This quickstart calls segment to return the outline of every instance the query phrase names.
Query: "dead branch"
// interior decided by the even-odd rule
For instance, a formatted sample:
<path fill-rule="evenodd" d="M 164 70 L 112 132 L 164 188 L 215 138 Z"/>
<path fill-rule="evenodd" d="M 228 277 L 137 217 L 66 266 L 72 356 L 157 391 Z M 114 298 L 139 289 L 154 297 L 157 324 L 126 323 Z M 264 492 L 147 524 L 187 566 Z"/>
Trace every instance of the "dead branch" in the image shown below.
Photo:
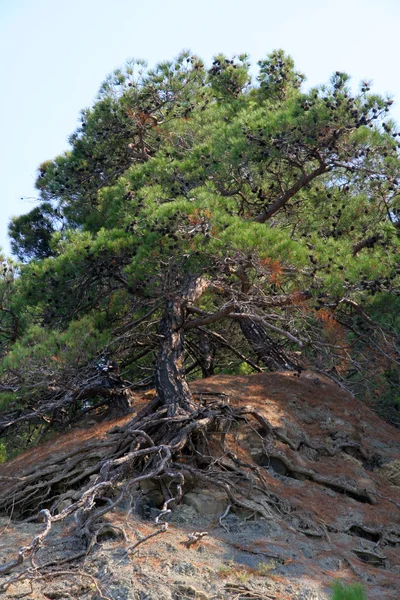
<path fill-rule="evenodd" d="M 188 539 L 181 542 L 181 544 L 186 546 L 188 548 L 195 544 L 199 541 L 204 537 L 210 534 L 207 533 L 209 532 L 203 531 L 205 532 L 194 532 L 190 534 L 188 534 Z"/>
<path fill-rule="evenodd" d="M 161 534 L 166 532 L 168 528 L 168 524 L 166 523 L 162 523 L 160 529 L 151 533 L 137 541 L 137 542 L 128 548 L 127 547 L 127 552 L 134 554 L 139 546 L 150 539 L 155 537 Z"/>
<path fill-rule="evenodd" d="M 291 341 L 295 343 L 301 348 L 303 345 L 302 341 L 289 332 L 286 331 L 268 322 L 265 317 L 256 314 L 250 313 L 230 313 L 228 316 L 229 318 L 237 320 L 249 319 L 263 323 L 264 326 L 281 335 L 285 337 Z"/>
<path fill-rule="evenodd" d="M 261 368 L 250 359 L 244 355 L 230 344 L 224 337 L 216 332 L 209 330 L 203 329 L 201 326 L 197 328 L 203 331 L 219 342 L 222 345 L 230 350 L 234 354 L 244 362 L 250 365 L 255 371 L 259 372 L 263 372 L 263 369 Z"/>

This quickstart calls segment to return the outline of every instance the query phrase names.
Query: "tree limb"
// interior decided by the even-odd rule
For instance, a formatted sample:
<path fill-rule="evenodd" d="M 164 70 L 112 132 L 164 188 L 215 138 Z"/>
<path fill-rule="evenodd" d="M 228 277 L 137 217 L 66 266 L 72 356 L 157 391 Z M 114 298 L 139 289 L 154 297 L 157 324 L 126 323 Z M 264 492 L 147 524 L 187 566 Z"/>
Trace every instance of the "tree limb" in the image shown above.
<path fill-rule="evenodd" d="M 216 332 L 209 330 L 204 329 L 201 327 L 199 327 L 199 330 L 206 332 L 209 336 L 215 339 L 222 345 L 228 348 L 230 351 L 252 367 L 252 368 L 258 372 L 263 372 L 263 369 L 261 368 L 250 359 L 248 358 L 231 345 L 225 338 Z"/>
<path fill-rule="evenodd" d="M 283 194 L 271 205 L 254 219 L 255 222 L 264 223 L 283 207 L 296 193 L 315 178 L 329 170 L 329 166 L 322 162 L 318 167 L 308 174 L 304 174 L 301 178 L 296 181 L 296 183 Z"/>
<path fill-rule="evenodd" d="M 301 348 L 304 344 L 298 338 L 294 336 L 290 333 L 275 326 L 270 323 L 264 318 L 256 314 L 240 313 L 230 313 L 228 317 L 236 320 L 251 319 L 255 321 L 262 322 L 266 327 L 287 338 L 291 341 L 295 343 Z"/>

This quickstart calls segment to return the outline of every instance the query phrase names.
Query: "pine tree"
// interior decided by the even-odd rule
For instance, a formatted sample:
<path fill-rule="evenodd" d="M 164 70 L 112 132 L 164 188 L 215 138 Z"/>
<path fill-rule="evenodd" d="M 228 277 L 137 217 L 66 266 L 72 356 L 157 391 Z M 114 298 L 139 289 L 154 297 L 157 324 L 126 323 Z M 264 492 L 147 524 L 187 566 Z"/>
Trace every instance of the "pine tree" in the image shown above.
<path fill-rule="evenodd" d="M 395 403 L 399 356 L 399 135 L 389 113 L 392 100 L 371 94 L 367 82 L 353 95 L 345 73 L 335 72 L 328 85 L 304 91 L 292 59 L 279 50 L 259 62 L 259 77 L 252 83 L 248 56 L 216 56 L 208 71 L 200 59 L 187 52 L 150 70 L 143 61 L 132 61 L 106 79 L 93 106 L 82 111 L 80 127 L 71 135 L 69 151 L 39 166 L 37 185 L 42 202 L 31 213 L 14 219 L 9 229 L 13 248 L 21 263 L 4 260 L 0 278 L 0 413 L 1 459 L 6 458 L 92 415 L 98 418 L 130 413 L 123 425 L 109 430 L 110 438 L 60 457 L 48 456 L 45 463 L 32 466 L 23 477 L 12 478 L 0 497 L 0 509 L 17 518 L 35 517 L 40 509 L 46 528 L 19 551 L 17 558 L 0 566 L 0 575 L 11 574 L 38 549 L 54 523 L 72 516 L 81 545 L 68 561 L 88 554 L 109 525 L 102 518 L 147 479 L 162 484 L 159 521 L 182 498 L 184 482 L 221 486 L 231 504 L 269 519 L 288 498 L 268 488 L 265 470 L 254 462 L 244 462 L 237 450 L 242 436 L 231 433 L 243 425 L 259 437 L 288 471 L 368 504 L 376 503 L 376 493 L 345 477 L 319 476 L 291 460 L 299 446 L 255 406 L 230 404 L 219 394 L 210 401 L 192 395 L 189 380 L 221 373 L 247 374 L 267 370 L 288 370 L 296 378 L 304 368 L 320 372 L 366 399 L 390 397 Z M 155 388 L 150 401 L 135 412 L 130 406 L 136 390 Z M 322 438 L 317 452 L 328 456 L 346 449 L 341 440 L 332 447 Z M 303 516 L 289 509 L 290 527 Z M 299 532 L 313 531 L 308 514 Z M 283 440 L 290 455 L 280 452 Z M 340 584 L 335 593 L 348 593 Z"/>
<path fill-rule="evenodd" d="M 132 61 L 106 79 L 93 106 L 83 111 L 80 126 L 70 139 L 70 151 L 40 166 L 37 183 L 43 203 L 28 214 L 14 219 L 10 228 L 13 249 L 22 261 L 14 292 L 20 325 L 3 364 L 2 379 L 17 390 L 18 406 L 34 420 L 37 405 L 53 419 L 68 421 L 90 406 L 97 407 L 110 396 L 108 385 L 96 385 L 96 394 L 86 382 L 98 372 L 99 360 L 115 360 L 130 387 L 156 385 L 160 403 L 168 408 L 169 416 L 192 413 L 193 401 L 186 379 L 221 372 L 311 368 L 326 372 L 339 383 L 365 395 L 385 392 L 398 362 L 398 323 L 382 315 L 382 306 L 390 305 L 393 316 L 398 306 L 399 268 L 399 133 L 388 115 L 393 100 L 373 94 L 365 81 L 356 95 L 351 92 L 346 73 L 335 72 L 328 85 L 302 92 L 303 75 L 295 71 L 293 60 L 279 50 L 259 62 L 259 75 L 252 84 L 248 57 L 217 55 L 208 71 L 201 60 L 187 52 L 150 70 L 143 61 Z M 16 411 L 1 420 L 9 425 L 16 419 Z"/>

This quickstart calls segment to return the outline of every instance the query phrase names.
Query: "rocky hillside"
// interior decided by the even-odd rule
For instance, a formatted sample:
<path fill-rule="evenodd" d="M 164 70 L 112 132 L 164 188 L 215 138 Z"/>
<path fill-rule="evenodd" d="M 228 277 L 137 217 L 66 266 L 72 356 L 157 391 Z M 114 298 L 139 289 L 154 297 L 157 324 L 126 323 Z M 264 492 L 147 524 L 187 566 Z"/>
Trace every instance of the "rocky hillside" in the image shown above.
<path fill-rule="evenodd" d="M 194 382 L 190 387 L 200 405 L 225 404 L 227 414 L 240 406 L 242 417 L 228 420 L 229 426 L 208 436 L 203 477 L 194 476 L 189 457 L 182 453 L 180 465 L 184 479 L 182 499 L 165 516 L 160 514 L 168 485 L 165 478 L 143 480 L 115 507 L 105 512 L 89 553 L 76 533 L 73 516 L 55 522 L 45 537 L 34 539 L 45 527 L 36 515 L 39 508 L 50 508 L 55 516 L 79 498 L 98 476 L 96 469 L 107 448 L 120 444 L 119 435 L 132 416 L 101 423 L 86 423 L 9 462 L 0 466 L 0 504 L 5 508 L 0 527 L 0 586 L 6 598 L 65 599 L 69 598 L 139 600 L 229 599 L 324 600 L 330 597 L 329 586 L 334 579 L 363 582 L 369 600 L 398 600 L 400 581 L 400 432 L 387 424 L 365 406 L 329 380 L 314 373 L 272 373 L 244 377 L 218 376 Z M 151 392 L 137 398 L 136 412 L 151 400 Z M 31 504 L 25 501 L 31 488 Z"/>

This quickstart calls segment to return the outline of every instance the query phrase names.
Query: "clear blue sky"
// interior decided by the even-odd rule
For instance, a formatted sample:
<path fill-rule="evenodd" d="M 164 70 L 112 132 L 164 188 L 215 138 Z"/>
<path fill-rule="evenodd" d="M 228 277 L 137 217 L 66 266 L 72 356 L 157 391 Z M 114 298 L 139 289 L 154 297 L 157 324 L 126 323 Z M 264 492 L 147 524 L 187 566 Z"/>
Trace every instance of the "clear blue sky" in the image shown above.
<path fill-rule="evenodd" d="M 131 57 L 145 58 L 152 66 L 158 61 L 173 58 L 182 48 L 189 48 L 207 61 L 219 51 L 228 54 L 248 52 L 255 62 L 276 48 L 282 48 L 294 57 L 297 68 L 306 73 L 308 86 L 326 82 L 334 70 L 349 72 L 355 85 L 362 79 L 372 79 L 374 92 L 392 94 L 396 101 L 393 114 L 400 124 L 400 78 L 398 62 L 400 57 L 400 0 L 203 0 L 194 3 L 187 0 L 154 0 L 147 2 L 130 0 L 0 0 L 0 69 L 2 88 L 0 99 L 1 136 L 0 149 L 0 245 L 8 253 L 7 227 L 10 217 L 31 210 L 34 204 L 20 197 L 38 197 L 33 184 L 38 164 L 66 150 L 68 135 L 76 128 L 79 110 L 91 104 L 102 81 L 108 73 Z"/>

